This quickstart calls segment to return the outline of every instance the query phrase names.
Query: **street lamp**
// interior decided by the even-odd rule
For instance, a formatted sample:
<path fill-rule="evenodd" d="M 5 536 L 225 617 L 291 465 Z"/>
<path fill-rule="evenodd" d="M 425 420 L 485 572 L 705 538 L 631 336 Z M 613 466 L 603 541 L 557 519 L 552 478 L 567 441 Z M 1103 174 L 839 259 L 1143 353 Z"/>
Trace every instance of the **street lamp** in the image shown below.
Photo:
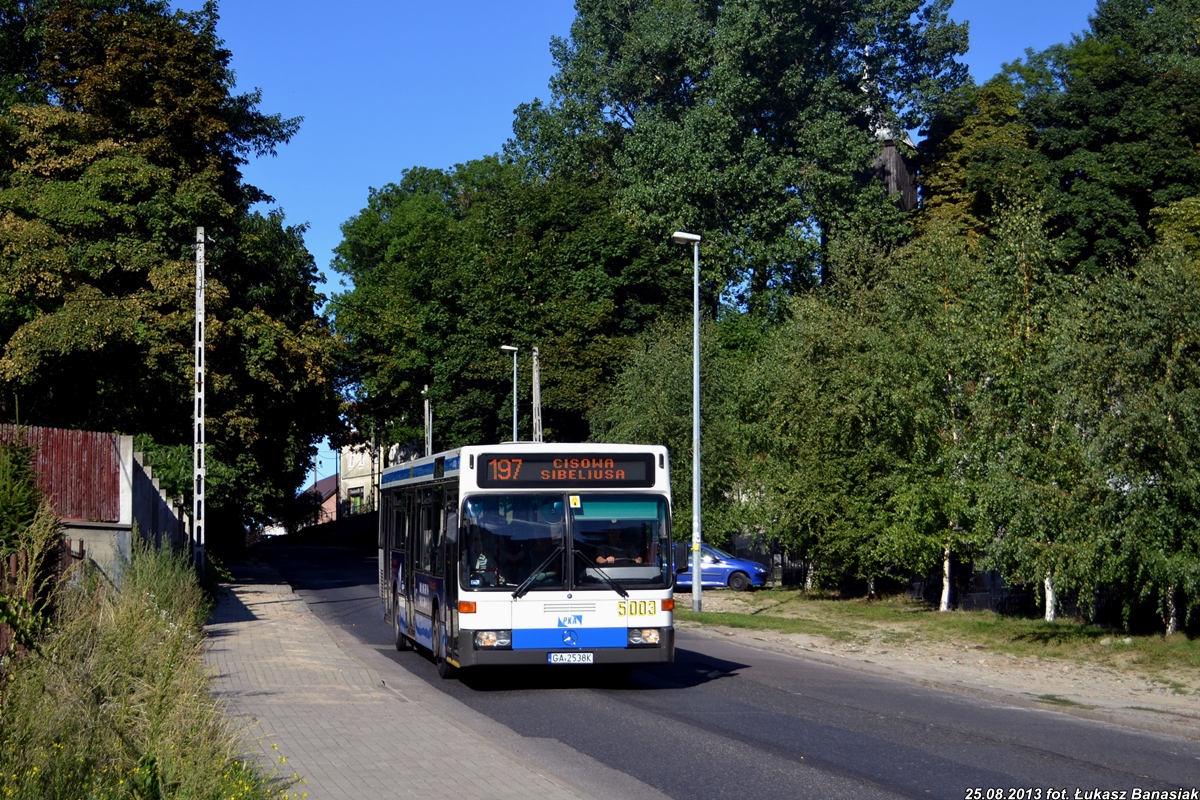
<path fill-rule="evenodd" d="M 700 313 L 699 290 L 699 247 L 701 235 L 677 231 L 671 235 L 672 242 L 679 244 L 692 244 L 694 260 L 693 283 L 693 475 L 692 510 L 692 586 L 693 612 L 700 612 L 702 608 L 701 565 L 700 466 Z"/>
<path fill-rule="evenodd" d="M 513 443 L 518 441 L 518 383 L 517 360 L 518 348 L 514 346 L 504 345 L 499 348 L 505 352 L 511 352 L 513 357 L 513 410 L 512 439 Z"/>

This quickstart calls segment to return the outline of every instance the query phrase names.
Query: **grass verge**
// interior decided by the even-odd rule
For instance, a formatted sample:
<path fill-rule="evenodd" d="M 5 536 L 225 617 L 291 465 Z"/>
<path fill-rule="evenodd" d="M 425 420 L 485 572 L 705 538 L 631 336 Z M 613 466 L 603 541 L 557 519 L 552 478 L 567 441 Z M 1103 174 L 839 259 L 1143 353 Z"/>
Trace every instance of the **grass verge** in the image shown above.
<path fill-rule="evenodd" d="M 53 627 L 30 654 L 13 662 L 0 689 L 0 797 L 76 800 L 191 798 L 199 800 L 258 800 L 302 797 L 292 791 L 298 779 L 264 774 L 210 692 L 202 657 L 202 627 L 209 615 L 209 604 L 188 562 L 164 552 L 138 547 L 124 571 L 119 592 L 90 572 L 57 589 Z"/>
<path fill-rule="evenodd" d="M 1034 697 L 1039 701 L 1047 704 L 1068 707 L 1090 710 L 1096 707 L 1084 704 L 1052 694 L 1042 694 Z"/>
<path fill-rule="evenodd" d="M 1007 655 L 1103 664 L 1122 670 L 1131 670 L 1170 687 L 1174 691 L 1187 693 L 1200 686 L 1200 641 L 1180 634 L 1168 638 L 1162 635 L 1132 636 L 1072 619 L 1061 619 L 1051 624 L 1039 619 L 1001 615 L 987 611 L 965 611 L 939 612 L 924 603 L 897 596 L 873 601 L 862 599 L 840 599 L 794 590 L 765 590 L 738 595 L 722 591 L 720 606 L 729 610 L 694 613 L 681 601 L 674 612 L 679 621 L 744 629 L 819 636 L 843 645 L 888 644 L 897 647 L 919 643 L 981 650 Z"/>

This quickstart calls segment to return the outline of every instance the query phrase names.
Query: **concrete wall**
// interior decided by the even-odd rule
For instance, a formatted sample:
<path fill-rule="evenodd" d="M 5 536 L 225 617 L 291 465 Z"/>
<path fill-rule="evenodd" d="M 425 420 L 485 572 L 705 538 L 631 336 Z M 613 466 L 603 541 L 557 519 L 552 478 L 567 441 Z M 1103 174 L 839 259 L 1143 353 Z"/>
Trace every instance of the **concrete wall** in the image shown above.
<path fill-rule="evenodd" d="M 119 586 L 121 564 L 130 558 L 134 532 L 148 543 L 178 551 L 188 547 L 190 536 L 190 521 L 182 505 L 182 498 L 168 498 L 152 474 L 152 468 L 143 466 L 143 454 L 133 451 L 133 436 L 119 436 L 120 518 L 114 523 L 67 520 L 63 522 L 64 535 L 76 541 L 83 540 L 87 556 L 106 577 Z"/>

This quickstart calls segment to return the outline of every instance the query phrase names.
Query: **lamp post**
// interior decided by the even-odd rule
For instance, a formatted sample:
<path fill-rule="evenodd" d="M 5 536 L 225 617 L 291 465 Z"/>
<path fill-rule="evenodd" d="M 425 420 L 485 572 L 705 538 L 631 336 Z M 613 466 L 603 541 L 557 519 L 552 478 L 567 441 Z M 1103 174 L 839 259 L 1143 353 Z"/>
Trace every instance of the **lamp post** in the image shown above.
<path fill-rule="evenodd" d="M 700 235 L 676 230 L 670 239 L 675 243 L 693 245 L 693 434 L 692 550 L 692 585 L 693 611 L 699 613 L 702 609 L 701 564 L 700 460 L 700 313 L 699 290 L 699 253 Z"/>
<path fill-rule="evenodd" d="M 504 345 L 499 348 L 505 352 L 511 352 L 513 357 L 513 410 L 512 439 L 513 443 L 518 441 L 518 383 L 517 360 L 518 348 L 514 346 Z"/>

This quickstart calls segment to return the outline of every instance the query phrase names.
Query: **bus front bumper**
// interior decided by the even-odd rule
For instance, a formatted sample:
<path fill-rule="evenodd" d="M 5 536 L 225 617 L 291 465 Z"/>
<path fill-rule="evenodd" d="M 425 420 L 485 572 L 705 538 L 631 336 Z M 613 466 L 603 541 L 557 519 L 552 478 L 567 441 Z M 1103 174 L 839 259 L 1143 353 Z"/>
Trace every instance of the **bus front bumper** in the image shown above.
<path fill-rule="evenodd" d="M 618 648 L 614 647 L 535 649 L 503 649 L 475 648 L 475 630 L 460 630 L 457 639 L 458 647 L 455 661 L 460 668 L 495 665 L 528 665 L 549 664 L 551 653 L 592 653 L 592 664 L 599 665 L 645 664 L 674 663 L 674 629 L 662 629 L 662 639 L 658 646 Z"/>

